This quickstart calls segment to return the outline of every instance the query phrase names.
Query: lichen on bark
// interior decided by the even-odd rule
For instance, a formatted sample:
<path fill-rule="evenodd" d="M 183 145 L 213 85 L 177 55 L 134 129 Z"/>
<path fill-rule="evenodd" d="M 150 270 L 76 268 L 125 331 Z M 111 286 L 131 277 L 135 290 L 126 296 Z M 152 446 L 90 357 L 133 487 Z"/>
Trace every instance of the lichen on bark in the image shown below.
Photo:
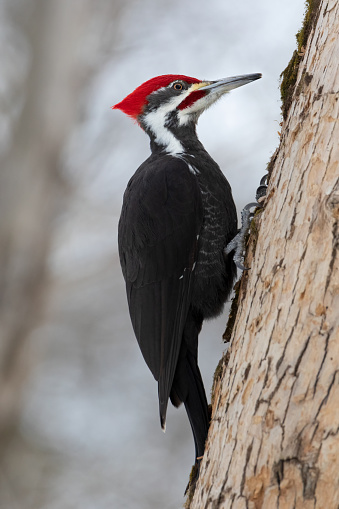
<path fill-rule="evenodd" d="M 292 99 L 295 88 L 300 63 L 304 55 L 305 49 L 309 35 L 313 27 L 317 20 L 319 13 L 320 0 L 306 0 L 306 7 L 305 14 L 302 26 L 296 35 L 297 48 L 293 53 L 291 60 L 280 76 L 281 80 L 280 88 L 282 105 L 281 107 L 283 118 L 285 121 L 292 102 Z"/>

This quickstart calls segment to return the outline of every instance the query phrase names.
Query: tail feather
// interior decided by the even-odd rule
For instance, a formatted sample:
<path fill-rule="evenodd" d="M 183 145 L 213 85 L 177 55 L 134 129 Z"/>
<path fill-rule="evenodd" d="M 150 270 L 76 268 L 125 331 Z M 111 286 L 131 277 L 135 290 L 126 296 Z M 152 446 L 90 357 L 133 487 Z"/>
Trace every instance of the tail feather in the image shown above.
<path fill-rule="evenodd" d="M 209 425 L 209 416 L 208 405 L 204 387 L 199 368 L 194 358 L 190 355 L 188 355 L 187 360 L 187 378 L 186 378 L 188 390 L 187 398 L 184 402 L 185 407 L 191 426 L 194 438 L 196 454 L 196 458 L 200 458 L 204 454 L 205 444 L 207 437 Z"/>
<path fill-rule="evenodd" d="M 161 427 L 164 432 L 166 431 L 166 416 L 168 403 L 168 399 L 166 402 L 159 401 L 159 407 L 160 421 Z"/>
<path fill-rule="evenodd" d="M 194 317 L 189 312 L 185 327 L 176 370 L 170 395 L 171 402 L 177 407 L 183 401 L 190 422 L 194 438 L 196 454 L 196 459 L 203 455 L 209 427 L 209 413 L 207 400 L 201 374 L 197 362 L 198 335 L 201 329 L 201 320 Z"/>
<path fill-rule="evenodd" d="M 204 387 L 197 361 L 198 337 L 202 323 L 202 318 L 193 315 L 191 309 L 187 316 L 183 333 L 175 371 L 173 381 L 171 385 L 169 396 L 173 405 L 177 407 L 183 402 L 189 419 L 193 434 L 195 446 L 196 458 L 203 456 L 210 421 L 208 405 Z M 168 403 L 167 386 L 165 383 L 167 379 L 165 376 L 160 376 L 158 383 L 159 407 L 161 427 L 165 431 L 166 412 Z"/>

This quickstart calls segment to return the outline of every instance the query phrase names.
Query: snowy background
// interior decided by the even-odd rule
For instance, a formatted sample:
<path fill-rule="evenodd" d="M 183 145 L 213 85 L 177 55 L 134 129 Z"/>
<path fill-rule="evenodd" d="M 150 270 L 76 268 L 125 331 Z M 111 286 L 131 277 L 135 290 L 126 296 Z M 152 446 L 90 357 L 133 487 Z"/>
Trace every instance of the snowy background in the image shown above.
<path fill-rule="evenodd" d="M 198 134 L 205 147 L 222 168 L 231 184 L 238 209 L 253 200 L 256 188 L 279 141 L 280 120 L 279 75 L 286 66 L 295 47 L 295 34 L 300 27 L 304 8 L 303 0 L 249 0 L 171 1 L 157 0 L 129 1 L 100 0 L 90 12 L 78 57 L 92 70 L 83 76 L 77 107 L 78 114 L 60 157 L 62 178 L 67 188 L 67 198 L 56 224 L 49 259 L 49 288 L 47 308 L 42 320 L 31 336 L 31 349 L 35 364 L 26 383 L 17 434 L 8 444 L 6 469 L 1 472 L 0 509 L 179 509 L 184 501 L 183 495 L 194 456 L 193 439 L 184 409 L 169 408 L 166 435 L 161 432 L 158 415 L 157 387 L 141 356 L 131 328 L 117 253 L 117 225 L 123 193 L 129 178 L 149 153 L 148 137 L 129 118 L 109 108 L 146 80 L 159 74 L 176 73 L 212 80 L 233 75 L 262 72 L 262 79 L 234 91 L 205 113 L 199 121 Z M 20 86 L 29 70 L 31 55 L 24 29 L 16 23 L 17 12 L 29 12 L 29 0 L 1 1 L 1 61 L 3 69 L 0 92 L 13 106 L 10 118 L 6 112 L 0 115 L 0 146 L 6 149 L 16 117 L 15 110 L 26 100 Z M 213 373 L 224 348 L 221 338 L 227 318 L 226 314 L 215 321 L 204 325 L 200 343 L 200 363 L 208 395 L 211 387 Z M 7 87 L 14 81 L 19 84 L 17 92 Z"/>

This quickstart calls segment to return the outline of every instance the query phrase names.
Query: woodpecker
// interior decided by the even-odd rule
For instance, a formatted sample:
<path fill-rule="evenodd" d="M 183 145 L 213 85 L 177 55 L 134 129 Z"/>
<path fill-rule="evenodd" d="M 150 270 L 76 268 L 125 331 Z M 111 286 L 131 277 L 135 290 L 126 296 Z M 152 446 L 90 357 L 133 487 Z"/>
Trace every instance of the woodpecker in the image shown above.
<path fill-rule="evenodd" d="M 158 385 L 159 409 L 161 426 L 165 431 L 166 413 L 169 399 L 176 408 L 184 402 L 194 437 L 196 464 L 202 459 L 209 426 L 208 404 L 198 364 L 198 337 L 204 319 L 219 315 L 232 289 L 236 274 L 236 267 L 231 253 L 226 254 L 225 248 L 237 233 L 237 216 L 230 185 L 217 164 L 207 152 L 197 137 L 196 126 L 200 114 L 222 96 L 231 90 L 261 78 L 261 74 L 249 74 L 212 81 L 202 81 L 188 76 L 171 74 L 155 77 L 145 82 L 112 108 L 121 110 L 136 121 L 150 138 L 151 155 L 141 165 L 130 180 L 125 191 L 118 231 L 119 256 L 126 287 L 129 310 L 133 328 L 143 356 Z"/>

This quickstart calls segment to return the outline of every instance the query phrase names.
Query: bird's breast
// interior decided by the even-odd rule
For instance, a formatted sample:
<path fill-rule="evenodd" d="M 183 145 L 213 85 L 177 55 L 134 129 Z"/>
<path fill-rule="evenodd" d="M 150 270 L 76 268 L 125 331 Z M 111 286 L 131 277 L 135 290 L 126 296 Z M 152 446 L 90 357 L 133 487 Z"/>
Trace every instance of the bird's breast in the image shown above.
<path fill-rule="evenodd" d="M 201 193 L 203 208 L 203 220 L 198 242 L 198 251 L 195 269 L 192 303 L 206 317 L 215 315 L 219 313 L 232 288 L 236 270 L 232 258 L 224 256 L 224 249 L 237 232 L 237 219 L 236 210 L 232 196 L 230 185 L 216 164 L 216 167 L 208 168 L 197 168 L 196 175 Z"/>

